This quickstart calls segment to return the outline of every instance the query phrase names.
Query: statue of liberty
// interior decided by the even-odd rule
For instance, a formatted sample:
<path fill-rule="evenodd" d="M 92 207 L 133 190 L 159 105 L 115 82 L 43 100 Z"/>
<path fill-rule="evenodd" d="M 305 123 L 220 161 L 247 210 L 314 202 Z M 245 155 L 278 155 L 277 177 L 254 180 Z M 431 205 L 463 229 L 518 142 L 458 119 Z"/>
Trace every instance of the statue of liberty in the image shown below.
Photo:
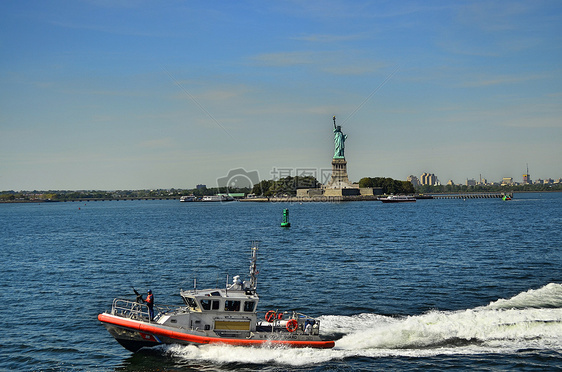
<path fill-rule="evenodd" d="M 336 118 L 337 117 L 333 116 L 334 126 L 334 143 L 335 149 L 333 158 L 336 159 L 341 159 L 345 158 L 344 155 L 345 140 L 347 139 L 347 135 L 344 135 L 341 130 L 341 126 L 336 126 Z"/>

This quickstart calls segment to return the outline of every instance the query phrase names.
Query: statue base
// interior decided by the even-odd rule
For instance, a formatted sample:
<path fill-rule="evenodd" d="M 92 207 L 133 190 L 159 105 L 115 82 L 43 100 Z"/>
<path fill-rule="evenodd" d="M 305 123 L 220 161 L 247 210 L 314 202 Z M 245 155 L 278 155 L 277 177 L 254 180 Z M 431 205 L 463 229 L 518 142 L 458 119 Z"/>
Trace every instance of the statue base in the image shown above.
<path fill-rule="evenodd" d="M 333 158 L 332 163 L 332 173 L 331 178 L 329 182 L 326 186 L 326 189 L 334 189 L 355 188 L 351 184 L 348 177 L 347 170 L 347 161 L 343 158 Z"/>
<path fill-rule="evenodd" d="M 338 197 L 353 196 L 357 196 L 361 195 L 360 189 L 358 188 L 331 188 L 333 189 L 328 189 L 324 190 L 324 192 L 323 196 L 328 197 Z"/>

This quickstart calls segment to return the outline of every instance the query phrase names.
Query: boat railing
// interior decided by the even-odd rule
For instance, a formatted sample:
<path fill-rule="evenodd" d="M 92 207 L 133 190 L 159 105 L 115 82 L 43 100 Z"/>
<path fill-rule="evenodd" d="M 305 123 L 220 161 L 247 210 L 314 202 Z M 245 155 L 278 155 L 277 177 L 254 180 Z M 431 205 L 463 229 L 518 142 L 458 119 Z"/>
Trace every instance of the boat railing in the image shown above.
<path fill-rule="evenodd" d="M 310 323 L 312 327 L 310 334 L 317 335 L 319 334 L 320 320 L 302 313 L 291 311 L 278 311 L 273 311 L 275 316 L 271 317 L 271 311 L 257 311 L 256 314 L 258 322 L 262 329 L 267 329 L 272 331 L 285 330 L 289 320 L 293 319 L 297 321 L 297 326 L 296 333 L 300 334 L 305 332 L 307 324 Z"/>
<path fill-rule="evenodd" d="M 145 321 L 149 320 L 149 312 L 148 307 L 145 303 L 141 303 L 125 299 L 116 298 L 113 302 L 111 314 L 137 320 L 143 320 Z M 176 307 L 169 305 L 154 305 L 155 319 L 169 312 L 176 310 L 177 306 Z"/>

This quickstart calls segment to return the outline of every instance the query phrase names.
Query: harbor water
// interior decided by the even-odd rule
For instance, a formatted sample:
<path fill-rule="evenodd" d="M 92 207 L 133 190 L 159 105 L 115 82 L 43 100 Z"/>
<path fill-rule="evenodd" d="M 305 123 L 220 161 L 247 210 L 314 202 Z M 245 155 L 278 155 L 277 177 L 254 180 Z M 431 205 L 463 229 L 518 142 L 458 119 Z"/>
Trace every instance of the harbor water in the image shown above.
<path fill-rule="evenodd" d="M 562 370 L 562 193 L 515 194 L 514 200 L 488 199 L 419 200 L 414 203 L 385 204 L 378 202 L 306 203 L 181 203 L 175 200 L 0 204 L 0 229 L 3 337 L 0 342 L 0 370 L 79 371 L 344 371 L 405 370 L 529 371 Z M 198 289 L 225 285 L 227 275 L 247 277 L 251 242 L 259 240 L 258 265 L 259 310 L 294 310 L 321 318 L 321 333 L 336 339 L 336 347 L 330 350 L 219 346 L 164 346 L 133 354 L 119 346 L 97 319 L 97 314 L 110 309 L 114 297 L 135 299 L 132 287 L 143 293 L 152 288 L 157 304 L 181 304 L 178 290 L 192 288 L 196 278 Z M 283 208 L 290 209 L 291 228 L 280 228 Z"/>

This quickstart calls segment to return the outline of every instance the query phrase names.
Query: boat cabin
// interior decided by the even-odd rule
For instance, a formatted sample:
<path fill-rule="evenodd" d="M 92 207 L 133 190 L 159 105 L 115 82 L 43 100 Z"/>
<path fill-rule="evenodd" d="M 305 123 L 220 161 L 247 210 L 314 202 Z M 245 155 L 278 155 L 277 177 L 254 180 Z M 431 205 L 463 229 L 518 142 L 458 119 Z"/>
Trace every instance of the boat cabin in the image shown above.
<path fill-rule="evenodd" d="M 240 290 L 234 291 L 222 289 L 214 289 L 210 290 L 199 290 L 181 291 L 181 297 L 191 312 L 214 312 L 237 313 L 254 313 L 256 309 L 259 298 L 257 294 Z"/>
<path fill-rule="evenodd" d="M 184 314 L 164 315 L 158 323 L 183 327 L 209 335 L 214 332 L 217 336 L 242 338 L 249 337 L 250 333 L 256 331 L 257 316 L 256 311 L 259 299 L 255 289 L 251 289 L 247 282 L 236 282 L 237 277 L 234 284 L 226 288 L 181 291 L 180 294 L 187 308 Z"/>

